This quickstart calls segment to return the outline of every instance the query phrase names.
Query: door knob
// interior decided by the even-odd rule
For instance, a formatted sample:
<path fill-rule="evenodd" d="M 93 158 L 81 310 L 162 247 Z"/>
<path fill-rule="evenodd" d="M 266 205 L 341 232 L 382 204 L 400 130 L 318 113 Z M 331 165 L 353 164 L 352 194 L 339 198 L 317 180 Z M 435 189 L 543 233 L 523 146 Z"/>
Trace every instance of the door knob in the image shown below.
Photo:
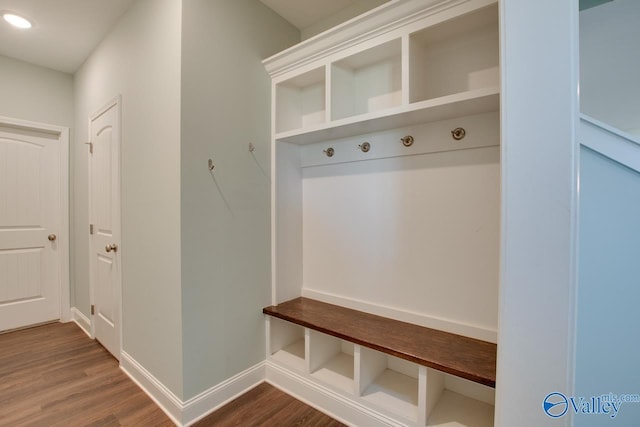
<path fill-rule="evenodd" d="M 118 246 L 116 244 L 110 244 L 112 245 L 107 245 L 106 244 L 105 249 L 107 253 L 114 251 L 112 252 L 117 252 Z"/>
<path fill-rule="evenodd" d="M 57 237 L 55 234 L 52 234 L 48 235 L 48 240 L 53 242 L 54 241 L 58 238 Z"/>

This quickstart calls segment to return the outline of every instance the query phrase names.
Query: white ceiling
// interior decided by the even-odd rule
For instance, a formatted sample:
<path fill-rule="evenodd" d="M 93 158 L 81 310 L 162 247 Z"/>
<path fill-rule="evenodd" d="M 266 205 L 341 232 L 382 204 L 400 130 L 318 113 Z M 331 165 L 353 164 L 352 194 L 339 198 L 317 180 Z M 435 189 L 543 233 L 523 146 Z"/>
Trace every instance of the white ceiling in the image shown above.
<path fill-rule="evenodd" d="M 0 55 L 8 56 L 38 65 L 69 73 L 75 72 L 128 8 L 134 0 L 0 0 L 0 11 L 12 11 L 29 18 L 35 24 L 31 30 L 19 30 L 12 27 L 0 18 Z"/>
<path fill-rule="evenodd" d="M 0 11 L 11 11 L 29 18 L 35 24 L 31 30 L 17 30 L 0 18 L 0 54 L 45 67 L 69 73 L 75 72 L 135 0 L 0 0 Z M 346 20 L 365 10 L 377 6 L 386 0 L 259 0 L 302 31 L 319 22 L 346 12 L 345 16 L 340 16 L 336 19 Z"/>

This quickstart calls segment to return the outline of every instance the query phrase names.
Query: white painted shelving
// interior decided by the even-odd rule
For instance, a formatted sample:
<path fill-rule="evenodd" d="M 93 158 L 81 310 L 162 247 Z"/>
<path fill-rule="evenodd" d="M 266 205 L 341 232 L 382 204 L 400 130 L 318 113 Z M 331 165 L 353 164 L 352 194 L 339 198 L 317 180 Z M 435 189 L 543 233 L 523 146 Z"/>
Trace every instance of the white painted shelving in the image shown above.
<path fill-rule="evenodd" d="M 395 0 L 263 61 L 272 78 L 272 167 L 273 305 L 302 296 L 496 343 L 499 250 L 500 102 L 498 0 Z M 290 381 L 331 398 L 314 400 L 300 391 L 312 403 L 349 421 L 349 414 L 342 409 L 345 405 L 386 425 L 486 427 L 493 424 L 493 389 L 465 380 L 304 327 L 268 317 L 268 361 L 277 365 L 280 373 L 291 372 Z M 453 140 L 451 132 L 458 127 L 466 129 L 465 139 Z M 399 138 L 412 135 L 414 144 L 404 147 Z M 364 142 L 370 143 L 370 151 L 360 150 Z"/>

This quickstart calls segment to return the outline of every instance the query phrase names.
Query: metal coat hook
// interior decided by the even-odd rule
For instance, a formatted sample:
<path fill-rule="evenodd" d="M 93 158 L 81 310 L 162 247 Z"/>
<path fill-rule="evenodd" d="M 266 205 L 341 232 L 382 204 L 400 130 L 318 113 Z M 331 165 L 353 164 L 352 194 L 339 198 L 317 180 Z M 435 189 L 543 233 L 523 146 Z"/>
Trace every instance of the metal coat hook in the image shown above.
<path fill-rule="evenodd" d="M 466 132 L 464 128 L 459 127 L 451 131 L 452 136 L 454 140 L 458 141 L 463 139 L 466 135 Z"/>
<path fill-rule="evenodd" d="M 401 139 L 402 144 L 406 147 L 409 147 L 413 145 L 414 141 L 414 140 L 413 136 L 409 135 L 406 136 L 402 138 Z"/>
<path fill-rule="evenodd" d="M 214 163 L 213 165 L 213 161 L 210 157 L 208 160 L 208 169 L 211 173 L 215 167 Z"/>
<path fill-rule="evenodd" d="M 366 153 L 367 152 L 370 150 L 371 146 L 369 142 L 365 142 L 359 145 L 358 146 L 362 152 Z"/>
<path fill-rule="evenodd" d="M 327 157 L 331 157 L 333 156 L 335 152 L 334 148 L 330 147 L 322 151 L 326 154 Z"/>
<path fill-rule="evenodd" d="M 254 152 L 256 147 L 255 146 L 253 143 L 249 143 L 248 149 L 250 153 L 253 153 Z"/>

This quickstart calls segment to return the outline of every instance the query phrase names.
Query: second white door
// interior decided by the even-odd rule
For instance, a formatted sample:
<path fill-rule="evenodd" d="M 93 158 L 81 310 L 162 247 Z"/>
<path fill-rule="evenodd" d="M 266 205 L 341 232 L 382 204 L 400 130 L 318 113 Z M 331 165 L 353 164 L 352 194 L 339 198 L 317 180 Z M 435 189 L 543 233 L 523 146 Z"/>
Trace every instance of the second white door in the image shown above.
<path fill-rule="evenodd" d="M 92 320 L 95 337 L 116 359 L 120 360 L 121 344 L 121 322 L 120 219 L 120 104 L 119 99 L 115 99 L 90 118 L 90 162 L 90 237 L 92 308 Z"/>

